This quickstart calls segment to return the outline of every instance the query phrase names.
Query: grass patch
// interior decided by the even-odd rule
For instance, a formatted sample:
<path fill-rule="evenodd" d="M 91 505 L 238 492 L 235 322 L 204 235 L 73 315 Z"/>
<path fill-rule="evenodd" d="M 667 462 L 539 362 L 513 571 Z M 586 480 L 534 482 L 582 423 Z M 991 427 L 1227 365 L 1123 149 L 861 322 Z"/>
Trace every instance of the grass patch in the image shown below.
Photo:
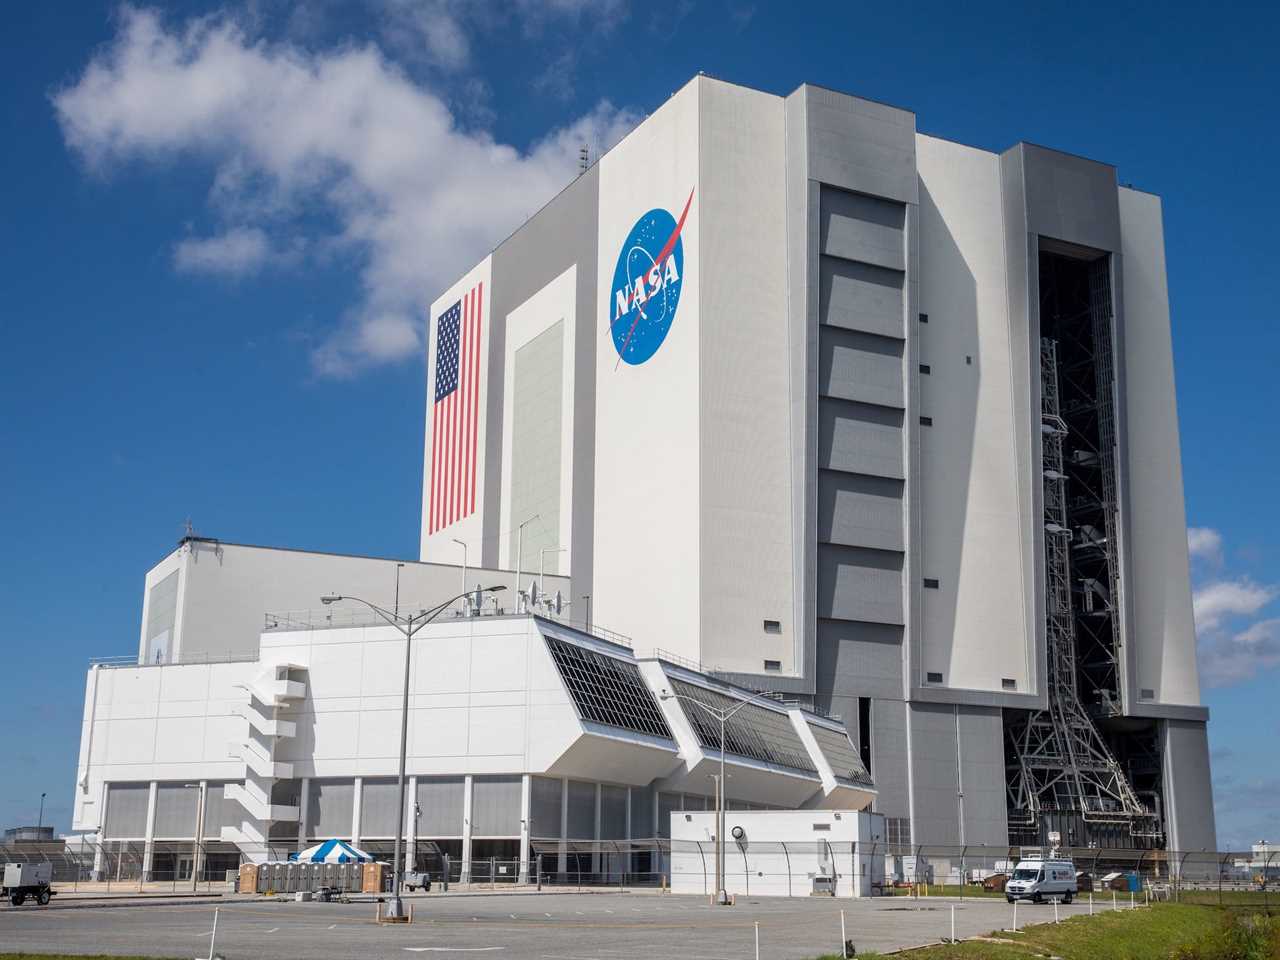
<path fill-rule="evenodd" d="M 1252 920 L 1238 911 L 1226 911 L 1207 906 L 1161 903 L 1142 910 L 1107 912 L 1091 916 L 1077 916 L 1055 923 L 1032 924 L 1015 934 L 995 931 L 986 939 L 939 945 L 900 952 L 894 956 L 908 960 L 1043 960 L 1050 957 L 1066 960 L 1280 960 L 1280 921 L 1272 920 L 1274 934 L 1273 953 L 1240 952 L 1239 943 L 1258 944 L 1266 938 L 1233 935 L 1238 924 Z M 871 960 L 879 955 L 859 952 L 859 960 Z M 838 954 L 829 954 L 818 960 L 837 960 Z M 1216 949 L 1223 944 L 1237 949 Z"/>

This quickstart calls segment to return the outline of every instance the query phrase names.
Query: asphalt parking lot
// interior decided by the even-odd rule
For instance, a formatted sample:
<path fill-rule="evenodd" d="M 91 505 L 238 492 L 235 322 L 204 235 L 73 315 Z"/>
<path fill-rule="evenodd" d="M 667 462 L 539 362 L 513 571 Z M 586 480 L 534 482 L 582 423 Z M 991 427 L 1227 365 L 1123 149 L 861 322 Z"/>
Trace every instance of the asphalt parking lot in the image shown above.
<path fill-rule="evenodd" d="M 759 922 L 760 956 L 772 960 L 803 960 L 840 949 L 840 911 L 845 910 L 847 934 L 859 951 L 881 951 L 933 942 L 950 935 L 951 907 L 955 907 L 956 934 L 963 938 L 1010 926 L 1013 909 L 1002 900 L 972 900 L 885 898 L 866 900 L 740 898 L 734 907 L 712 907 L 703 898 L 649 893 L 546 893 L 484 896 L 439 896 L 412 899 L 416 918 L 413 926 L 375 924 L 373 904 L 230 901 L 220 904 L 215 952 L 231 960 L 343 960 L 347 958 L 409 958 L 413 956 L 489 954 L 509 960 L 622 960 L 641 956 L 688 960 L 737 960 L 755 957 L 755 923 Z M 208 903 L 72 906 L 0 908 L 0 950 L 72 953 L 103 953 L 193 958 L 207 957 L 215 907 Z M 1019 905 L 1018 926 L 1053 919 L 1053 906 Z M 1062 917 L 1089 912 L 1087 902 L 1059 908 Z"/>

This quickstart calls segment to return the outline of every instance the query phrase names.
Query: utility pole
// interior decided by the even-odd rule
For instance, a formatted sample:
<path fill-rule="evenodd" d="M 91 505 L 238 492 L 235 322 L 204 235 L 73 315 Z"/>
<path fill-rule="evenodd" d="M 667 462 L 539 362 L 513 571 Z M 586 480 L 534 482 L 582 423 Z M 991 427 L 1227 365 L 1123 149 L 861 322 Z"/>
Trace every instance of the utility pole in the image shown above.
<path fill-rule="evenodd" d="M 535 514 L 519 524 L 518 529 L 518 539 L 515 578 L 515 613 L 520 613 L 521 596 L 520 587 L 520 582 L 523 553 L 523 531 L 528 524 L 539 518 L 539 514 Z"/>
<path fill-rule="evenodd" d="M 466 542 L 458 538 L 452 538 L 452 542 L 461 546 L 463 551 L 463 558 L 461 587 L 463 595 L 467 594 L 468 549 L 468 546 Z M 464 595 L 464 611 L 467 605 L 466 599 Z"/>

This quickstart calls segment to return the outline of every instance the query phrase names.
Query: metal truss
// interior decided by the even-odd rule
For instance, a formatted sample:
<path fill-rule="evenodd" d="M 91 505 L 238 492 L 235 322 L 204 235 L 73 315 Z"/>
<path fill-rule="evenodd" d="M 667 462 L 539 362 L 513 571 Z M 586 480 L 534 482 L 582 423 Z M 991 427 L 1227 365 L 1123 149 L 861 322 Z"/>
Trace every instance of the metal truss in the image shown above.
<path fill-rule="evenodd" d="M 1073 574 L 1071 551 L 1074 536 L 1067 495 L 1068 474 L 1064 446 L 1069 430 L 1060 413 L 1059 375 L 1056 340 L 1041 341 L 1042 436 L 1047 664 L 1047 710 L 1009 713 L 1005 718 L 1011 766 L 1007 778 L 1010 833 L 1025 836 L 1044 834 L 1048 821 L 1065 814 L 1082 822 L 1085 830 L 1150 838 L 1160 837 L 1159 818 L 1143 805 L 1080 699 L 1078 684 L 1075 595 L 1079 590 Z"/>

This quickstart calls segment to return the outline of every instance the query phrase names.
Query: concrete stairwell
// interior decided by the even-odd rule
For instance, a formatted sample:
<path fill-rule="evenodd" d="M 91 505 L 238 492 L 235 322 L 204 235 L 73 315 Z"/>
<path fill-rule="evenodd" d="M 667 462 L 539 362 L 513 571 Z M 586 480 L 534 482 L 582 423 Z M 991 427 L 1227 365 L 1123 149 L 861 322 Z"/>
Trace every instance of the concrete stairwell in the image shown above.
<path fill-rule="evenodd" d="M 236 712 L 245 722 L 243 736 L 228 743 L 229 755 L 241 761 L 245 767 L 243 784 L 230 783 L 225 786 L 225 800 L 238 802 L 244 810 L 240 826 L 222 827 L 221 840 L 236 844 L 249 861 L 259 863 L 273 858 L 268 846 L 271 826 L 275 822 L 297 822 L 300 808 L 272 802 L 272 788 L 277 781 L 293 779 L 292 764 L 275 759 L 280 741 L 295 737 L 296 723 L 280 718 L 280 711 L 301 700 L 306 694 L 306 683 L 297 677 L 305 673 L 305 668 L 295 664 L 268 664 L 253 680 L 237 684 L 245 693 L 245 701 L 237 706 Z"/>

